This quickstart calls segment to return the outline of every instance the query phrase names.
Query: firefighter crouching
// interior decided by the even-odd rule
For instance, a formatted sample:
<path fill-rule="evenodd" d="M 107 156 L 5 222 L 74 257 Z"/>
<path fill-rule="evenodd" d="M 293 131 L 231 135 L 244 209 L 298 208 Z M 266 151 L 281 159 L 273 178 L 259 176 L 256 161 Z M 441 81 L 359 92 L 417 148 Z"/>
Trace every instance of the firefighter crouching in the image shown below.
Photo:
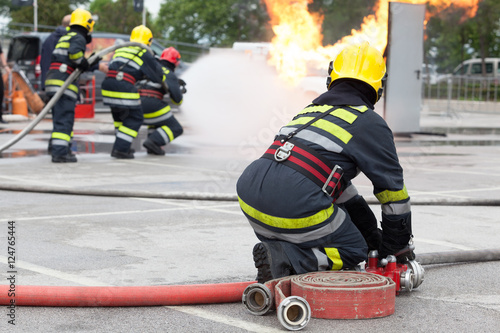
<path fill-rule="evenodd" d="M 131 145 L 138 132 L 143 121 L 143 114 L 139 92 L 135 84 L 141 79 L 146 78 L 152 82 L 162 84 L 163 72 L 161 67 L 153 55 L 145 49 L 137 46 L 121 47 L 116 50 L 110 63 L 107 75 L 102 84 L 102 94 L 104 104 L 110 106 L 116 130 L 116 135 L 115 142 L 112 149 L 111 156 L 120 159 L 130 159 L 134 158 L 134 154 Z M 129 41 L 141 43 L 150 46 L 152 42 L 153 36 L 150 29 L 142 25 L 133 28 Z"/>
<path fill-rule="evenodd" d="M 183 100 L 183 94 L 186 90 L 184 81 L 178 79 L 174 71 L 180 61 L 181 55 L 175 48 L 170 47 L 163 50 L 159 61 L 163 70 L 165 81 L 168 91 L 165 90 L 164 85 L 147 80 L 140 81 L 138 84 L 144 116 L 143 124 L 148 126 L 148 137 L 143 144 L 149 154 L 160 155 L 165 155 L 165 151 L 161 148 L 183 133 L 183 129 L 181 125 L 174 116 L 170 106 L 164 99 L 164 95 L 168 93 L 171 101 L 177 105 L 181 104 Z M 182 88 L 180 83 L 183 83 Z"/>
<path fill-rule="evenodd" d="M 381 96 L 386 68 L 381 53 L 366 43 L 345 48 L 330 64 L 327 91 L 312 101 L 310 105 L 297 114 L 290 123 L 281 128 L 274 142 L 261 158 L 251 163 L 237 181 L 237 191 L 241 208 L 260 242 L 253 249 L 254 264 L 258 270 L 257 280 L 262 283 L 268 280 L 290 275 L 325 270 L 352 269 L 367 258 L 368 247 L 379 250 L 380 258 L 395 253 L 407 247 L 412 238 L 410 200 L 403 179 L 403 171 L 398 159 L 392 133 L 385 121 L 373 111 L 374 105 Z M 377 220 L 350 180 L 362 171 L 372 182 L 375 195 L 381 204 L 382 212 L 382 232 L 377 226 Z M 397 259 L 401 261 L 415 255 L 410 251 Z"/>
<path fill-rule="evenodd" d="M 86 44 L 91 43 L 91 34 L 95 23 L 90 12 L 82 9 L 77 9 L 71 13 L 70 27 L 69 31 L 59 39 L 52 54 L 50 66 L 45 83 L 45 89 L 48 96 L 51 97 L 63 86 L 66 80 L 76 68 L 80 69 L 83 73 L 95 64 L 89 64 L 87 60 L 84 56 L 86 49 Z M 78 83 L 73 81 L 64 92 L 60 99 L 55 103 L 52 109 L 53 129 L 49 145 L 49 150 L 52 156 L 52 162 L 58 163 L 77 162 L 76 156 L 71 153 L 70 146 L 73 133 L 75 107 L 78 96 Z"/>

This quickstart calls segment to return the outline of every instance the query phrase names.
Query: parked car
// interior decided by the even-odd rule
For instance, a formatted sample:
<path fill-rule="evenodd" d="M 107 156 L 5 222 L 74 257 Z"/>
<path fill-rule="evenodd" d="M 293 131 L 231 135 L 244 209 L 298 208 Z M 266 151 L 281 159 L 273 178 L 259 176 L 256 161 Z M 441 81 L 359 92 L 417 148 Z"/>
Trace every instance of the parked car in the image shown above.
<path fill-rule="evenodd" d="M 453 75 L 474 76 L 482 76 L 482 58 L 475 58 L 464 61 L 453 70 Z M 485 68 L 487 77 L 500 77 L 500 58 L 485 58 Z"/>
<path fill-rule="evenodd" d="M 11 41 L 7 56 L 7 61 L 10 67 L 17 65 L 19 69 L 23 70 L 34 89 L 40 96 L 45 101 L 45 94 L 41 89 L 41 81 L 40 83 L 41 73 L 40 64 L 42 44 L 50 33 L 46 32 L 31 32 L 14 36 Z M 86 57 L 90 56 L 92 52 L 98 52 L 118 42 L 124 42 L 129 41 L 130 35 L 122 34 L 99 32 L 94 32 L 92 35 L 92 42 L 87 45 Z M 96 98 L 97 108 L 102 107 L 101 83 L 104 80 L 105 74 L 97 70 L 91 73 L 87 72 L 81 75 L 80 82 L 84 82 L 89 81 L 95 75 Z M 153 40 L 151 48 L 155 55 L 160 56 L 165 47 Z M 103 59 L 103 61 L 108 61 L 112 58 L 112 53 L 108 53 Z"/>

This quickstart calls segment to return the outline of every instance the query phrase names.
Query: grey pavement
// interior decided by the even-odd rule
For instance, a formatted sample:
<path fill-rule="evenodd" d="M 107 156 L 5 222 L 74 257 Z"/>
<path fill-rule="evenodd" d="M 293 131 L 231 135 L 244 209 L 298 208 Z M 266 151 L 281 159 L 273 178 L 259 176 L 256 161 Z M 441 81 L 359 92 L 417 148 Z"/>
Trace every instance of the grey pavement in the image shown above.
<path fill-rule="evenodd" d="M 186 103 L 175 115 L 185 127 L 185 134 L 167 146 L 167 156 L 149 156 L 140 145 L 147 133 L 144 127 L 134 143 L 136 159 L 119 161 L 109 156 L 114 138 L 111 115 L 99 112 L 93 119 L 78 119 L 75 125 L 75 151 L 79 163 L 69 164 L 52 164 L 46 151 L 51 125 L 50 117 L 42 121 L 33 132 L 3 153 L 0 159 L 0 270 L 2 278 L 7 276 L 7 249 L 8 221 L 16 221 L 16 285 L 59 286 L 144 286 L 144 293 L 148 292 L 147 286 L 219 283 L 253 281 L 256 275 L 251 252 L 257 240 L 235 200 L 235 183 L 244 168 L 262 153 L 278 126 L 300 108 L 276 109 L 270 113 L 258 112 L 265 125 L 247 120 L 246 115 L 228 119 L 229 104 L 217 110 L 203 110 L 200 105 L 212 103 L 208 100 L 187 102 L 198 90 L 188 80 Z M 421 134 L 395 137 L 405 175 L 405 181 L 412 199 L 413 225 L 417 253 L 443 252 L 461 250 L 500 249 L 500 114 L 460 112 L 453 115 L 423 112 L 421 116 Z M 500 262 L 492 262 L 427 265 L 424 282 L 417 290 L 396 296 L 396 313 L 384 318 L 364 320 L 336 320 L 312 319 L 303 332 L 500 332 Z M 241 303 L 179 306 L 104 308 L 16 307 L 16 328 L 8 324 L 7 307 L 1 307 L 0 332 L 285 332 L 274 314 L 259 316 L 250 315 Z M 368 180 L 360 175 L 354 182 L 379 217 L 380 211 Z M 0 124 L 0 145 L 29 123 L 12 119 L 9 124 Z M 215 120 L 210 123 L 203 111 L 208 111 Z"/>

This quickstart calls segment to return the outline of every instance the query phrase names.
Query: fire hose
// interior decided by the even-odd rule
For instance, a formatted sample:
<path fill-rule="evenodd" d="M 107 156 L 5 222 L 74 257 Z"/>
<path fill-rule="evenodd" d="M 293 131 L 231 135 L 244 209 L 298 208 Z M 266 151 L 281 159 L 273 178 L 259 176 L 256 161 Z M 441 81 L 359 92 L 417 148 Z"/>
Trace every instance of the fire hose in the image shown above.
<path fill-rule="evenodd" d="M 15 144 L 31 131 L 46 115 L 50 111 L 54 105 L 61 97 L 70 84 L 74 82 L 78 77 L 82 73 L 80 69 L 76 68 L 74 72 L 66 79 L 64 83 L 54 96 L 52 97 L 42 110 L 33 121 L 13 138 L 1 146 L 0 147 L 0 153 Z M 114 51 L 119 48 L 126 46 L 138 46 L 143 48 L 154 54 L 152 50 L 147 46 L 141 43 L 133 42 L 125 42 L 123 43 L 117 44 L 104 49 L 97 53 L 89 57 L 88 61 L 91 65 L 93 63 L 107 54 Z M 166 89 L 169 88 L 165 86 Z"/>

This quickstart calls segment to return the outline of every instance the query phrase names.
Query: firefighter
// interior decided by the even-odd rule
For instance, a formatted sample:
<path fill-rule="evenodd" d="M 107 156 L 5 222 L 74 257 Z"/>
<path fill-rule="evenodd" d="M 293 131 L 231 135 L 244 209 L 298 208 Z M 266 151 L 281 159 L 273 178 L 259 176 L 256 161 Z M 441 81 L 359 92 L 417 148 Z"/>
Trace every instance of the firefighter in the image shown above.
<path fill-rule="evenodd" d="M 326 92 L 316 98 L 279 131 L 274 142 L 262 156 L 247 167 L 237 181 L 237 190 L 240 206 L 260 242 L 253 247 L 253 258 L 258 271 L 257 280 L 261 283 L 271 279 L 314 271 L 352 269 L 367 258 L 368 243 L 379 250 L 379 258 L 398 253 L 401 249 L 407 249 L 412 237 L 410 201 L 403 179 L 403 171 L 398 159 L 392 133 L 385 121 L 372 110 L 382 94 L 386 68 L 381 53 L 365 42 L 344 48 L 330 65 Z M 377 220 L 363 198 L 350 181 L 362 171 L 372 182 L 374 194 L 381 204 L 382 212 L 381 231 L 377 225 Z M 397 258 L 402 261 L 414 258 L 413 251 L 406 251 Z"/>
<path fill-rule="evenodd" d="M 90 12 L 79 8 L 72 12 L 68 32 L 59 39 L 52 54 L 51 63 L 45 84 L 45 89 L 48 97 L 52 97 L 61 87 L 65 81 L 76 68 L 83 72 L 87 70 L 92 66 L 85 57 L 86 45 L 91 42 L 91 34 L 95 23 Z M 64 92 L 60 99 L 55 103 L 52 109 L 53 129 L 49 145 L 49 150 L 52 156 L 52 162 L 57 163 L 77 162 L 76 156 L 70 152 L 70 144 L 73 134 L 74 116 L 74 112 L 78 95 L 78 84 L 73 81 Z"/>
<path fill-rule="evenodd" d="M 146 80 L 140 81 L 138 85 L 144 116 L 143 124 L 148 125 L 148 138 L 144 141 L 143 145 L 147 150 L 148 154 L 161 155 L 165 155 L 165 151 L 161 148 L 183 133 L 183 129 L 181 125 L 173 115 L 170 105 L 163 99 L 164 95 L 168 93 L 171 101 L 176 105 L 180 105 L 183 100 L 183 95 L 186 91 L 184 81 L 177 78 L 174 72 L 180 61 L 181 55 L 175 48 L 171 47 L 164 49 L 159 60 L 162 67 L 168 91 L 165 90 L 164 85 Z"/>
<path fill-rule="evenodd" d="M 135 84 L 141 79 L 146 78 L 154 83 L 162 84 L 163 78 L 163 72 L 161 67 L 158 62 L 154 57 L 147 49 L 137 46 L 130 46 L 120 48 L 116 50 L 110 63 L 107 75 L 102 84 L 102 94 L 104 104 L 110 106 L 116 129 L 116 138 L 112 149 L 111 156 L 120 159 L 130 159 L 134 158 L 134 152 L 131 148 L 131 144 L 136 137 L 143 121 L 143 112 L 139 93 Z M 143 25 L 134 28 L 131 33 L 130 41 L 144 44 L 150 47 L 153 37 L 151 30 Z"/>

